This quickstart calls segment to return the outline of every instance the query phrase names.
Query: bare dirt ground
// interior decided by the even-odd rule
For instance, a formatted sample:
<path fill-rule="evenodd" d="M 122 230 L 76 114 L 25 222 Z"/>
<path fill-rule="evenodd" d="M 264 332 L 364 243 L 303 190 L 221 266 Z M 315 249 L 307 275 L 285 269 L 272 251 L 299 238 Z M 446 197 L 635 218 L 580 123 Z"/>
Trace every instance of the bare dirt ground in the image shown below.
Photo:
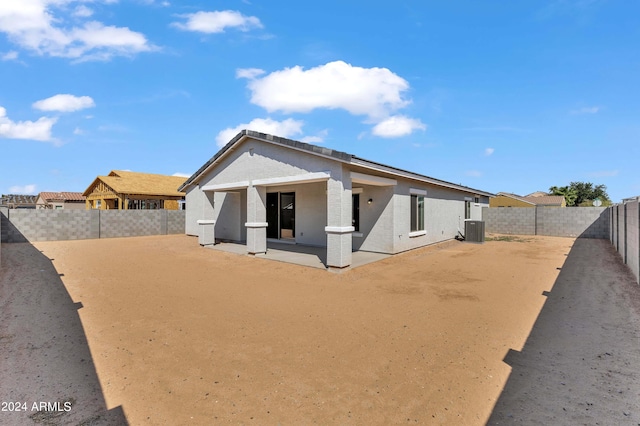
<path fill-rule="evenodd" d="M 0 412 L 0 424 L 357 424 L 639 424 L 640 306 L 639 289 L 606 241 L 543 237 L 524 237 L 476 245 L 454 241 L 401 254 L 341 274 L 200 248 L 193 237 L 166 236 L 3 245 L 0 278 L 0 401 L 53 401 L 73 403 L 70 411 Z"/>

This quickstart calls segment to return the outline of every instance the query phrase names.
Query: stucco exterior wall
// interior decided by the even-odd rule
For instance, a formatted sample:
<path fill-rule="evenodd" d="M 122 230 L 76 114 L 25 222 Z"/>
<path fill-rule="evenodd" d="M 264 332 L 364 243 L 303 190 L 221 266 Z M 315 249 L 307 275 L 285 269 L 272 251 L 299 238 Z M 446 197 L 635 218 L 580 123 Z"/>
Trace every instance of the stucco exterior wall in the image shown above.
<path fill-rule="evenodd" d="M 216 219 L 216 237 L 220 238 L 231 229 L 237 235 L 238 217 L 244 215 L 247 208 L 252 209 L 254 204 L 247 206 L 246 198 L 234 198 L 230 201 L 223 188 L 216 190 L 214 204 L 205 198 L 209 191 L 204 192 L 199 188 L 209 185 L 222 185 L 237 184 L 242 187 L 257 180 L 298 176 L 319 172 L 329 172 L 329 180 L 310 183 L 291 183 L 278 185 L 262 184 L 267 192 L 295 192 L 295 241 L 301 244 L 339 248 L 332 251 L 331 257 L 338 251 L 343 258 L 344 251 L 359 250 L 387 253 L 395 253 L 455 238 L 459 230 L 464 233 L 465 199 L 471 198 L 471 219 L 479 220 L 482 216 L 482 207 L 489 205 L 488 197 L 480 197 L 480 203 L 475 203 L 475 193 L 447 188 L 349 165 L 303 151 L 251 139 L 247 139 L 220 161 L 194 185 L 189 188 L 186 196 L 187 208 L 186 233 L 198 236 L 197 219 Z M 410 236 L 411 189 L 426 191 L 425 202 L 425 235 Z M 352 186 L 360 191 L 360 230 L 354 235 L 344 231 L 352 225 Z M 360 177 L 356 183 L 352 183 L 351 171 L 397 180 L 396 186 L 374 180 L 377 185 L 361 183 L 369 179 Z M 228 215 L 235 216 L 228 226 Z M 240 194 L 246 193 L 252 186 L 248 190 L 241 189 Z M 244 228 L 244 218 L 239 227 Z"/>
<path fill-rule="evenodd" d="M 200 185 L 205 185 L 246 181 L 275 177 L 294 176 L 313 172 L 334 171 L 341 173 L 341 164 L 312 154 L 262 142 L 249 139 L 240 145 L 236 151 L 229 154 L 210 172 L 199 181 Z"/>
<path fill-rule="evenodd" d="M 188 235 L 198 236 L 198 227 L 197 220 L 204 218 L 204 207 L 203 205 L 205 201 L 204 194 L 200 189 L 198 185 L 194 185 L 189 187 L 186 192 L 185 199 L 186 204 L 185 213 L 185 233 Z"/>
<path fill-rule="evenodd" d="M 327 223 L 327 207 L 326 182 L 317 182 L 304 184 L 273 186 L 268 187 L 266 193 L 287 193 L 291 192 L 295 194 L 295 239 L 296 243 L 314 246 L 320 246 L 325 247 L 327 242 L 326 233 L 324 229 Z"/>
<path fill-rule="evenodd" d="M 234 241 L 241 241 L 246 240 L 246 231 L 244 225 L 246 221 L 246 190 L 240 190 L 228 192 L 219 192 L 214 194 L 214 206 L 212 218 L 216 220 L 215 227 L 215 236 L 220 239 Z"/>
<path fill-rule="evenodd" d="M 240 227 L 240 241 L 246 240 L 246 230 L 244 225 L 247 220 L 246 205 L 246 190 L 239 190 L 240 196 L 239 202 L 233 202 L 222 191 L 215 191 L 215 199 L 211 199 L 212 192 L 200 190 L 200 186 L 252 181 L 258 179 L 288 177 L 326 171 L 339 176 L 343 173 L 341 164 L 330 160 L 303 152 L 249 139 L 238 147 L 237 151 L 233 152 L 223 159 L 194 186 L 189 187 L 186 197 L 187 207 L 185 231 L 190 235 L 198 235 L 197 219 L 216 219 L 215 230 L 216 238 L 236 239 L 238 223 Z M 268 186 L 265 192 L 296 192 L 296 242 L 311 245 L 326 246 L 326 234 L 323 227 L 327 225 L 327 207 L 326 182 L 316 182 L 273 186 Z M 235 219 L 228 218 L 230 212 Z"/>
<path fill-rule="evenodd" d="M 394 223 L 395 234 L 394 243 L 394 253 L 396 253 L 455 238 L 459 230 L 464 234 L 465 197 L 475 197 L 475 194 L 407 180 L 400 180 L 395 189 L 395 197 L 394 210 L 395 214 Z M 410 188 L 426 190 L 425 203 L 425 226 L 426 234 L 414 237 L 409 237 L 410 227 Z M 472 218 L 477 217 L 483 206 L 486 206 L 488 201 L 486 197 L 481 197 L 477 206 L 472 201 Z"/>
<path fill-rule="evenodd" d="M 360 227 L 358 232 L 354 234 L 352 240 L 353 250 L 359 250 L 384 253 L 389 253 L 393 252 L 393 231 L 394 233 L 393 221 L 394 215 L 393 204 L 394 187 L 390 186 L 375 186 L 354 184 L 354 188 L 361 188 L 360 199 Z M 368 199 L 372 199 L 372 203 L 368 204 Z"/>

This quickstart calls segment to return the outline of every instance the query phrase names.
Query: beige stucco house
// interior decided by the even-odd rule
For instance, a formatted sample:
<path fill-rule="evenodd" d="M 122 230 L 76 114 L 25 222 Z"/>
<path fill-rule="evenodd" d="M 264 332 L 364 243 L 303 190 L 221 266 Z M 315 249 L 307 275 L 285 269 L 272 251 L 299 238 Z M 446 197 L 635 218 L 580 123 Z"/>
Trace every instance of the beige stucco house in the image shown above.
<path fill-rule="evenodd" d="M 37 199 L 36 204 L 36 209 L 85 209 L 85 196 L 80 192 L 40 192 Z"/>
<path fill-rule="evenodd" d="M 527 196 L 520 196 L 515 194 L 504 192 L 499 192 L 496 196 L 491 198 L 490 203 L 490 207 L 566 207 L 566 199 L 562 196 L 553 196 L 539 192 L 531 194 Z"/>

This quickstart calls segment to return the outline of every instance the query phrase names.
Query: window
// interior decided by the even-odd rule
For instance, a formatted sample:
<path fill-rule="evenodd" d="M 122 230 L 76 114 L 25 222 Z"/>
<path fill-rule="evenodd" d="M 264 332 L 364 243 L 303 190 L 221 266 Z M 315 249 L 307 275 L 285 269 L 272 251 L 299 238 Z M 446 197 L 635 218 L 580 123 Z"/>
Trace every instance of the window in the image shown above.
<path fill-rule="evenodd" d="M 424 220 L 424 195 L 418 194 L 411 194 L 411 223 L 410 232 L 425 231 Z"/>
<path fill-rule="evenodd" d="M 354 228 L 355 232 L 359 232 L 359 221 L 360 217 L 359 212 L 359 200 L 360 194 L 352 194 L 352 225 Z"/>
<path fill-rule="evenodd" d="M 469 200 L 465 201 L 465 219 L 470 219 L 471 217 L 471 201 L 467 201 Z"/>
<path fill-rule="evenodd" d="M 476 196 L 474 200 L 475 204 L 479 204 L 480 202 L 480 198 Z"/>

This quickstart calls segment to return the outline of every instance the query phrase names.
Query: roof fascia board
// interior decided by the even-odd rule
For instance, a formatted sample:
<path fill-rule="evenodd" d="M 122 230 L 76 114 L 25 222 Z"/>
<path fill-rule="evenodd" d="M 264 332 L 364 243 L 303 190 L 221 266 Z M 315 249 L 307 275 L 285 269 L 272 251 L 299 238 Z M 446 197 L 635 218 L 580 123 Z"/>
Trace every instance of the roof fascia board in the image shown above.
<path fill-rule="evenodd" d="M 387 173 L 392 175 L 415 180 L 439 186 L 457 190 L 462 192 L 471 193 L 492 197 L 496 195 L 487 192 L 472 188 L 465 187 L 428 177 L 415 174 L 416 173 L 401 170 L 371 162 L 360 158 L 354 158 L 350 164 L 355 165 L 380 172 Z"/>

